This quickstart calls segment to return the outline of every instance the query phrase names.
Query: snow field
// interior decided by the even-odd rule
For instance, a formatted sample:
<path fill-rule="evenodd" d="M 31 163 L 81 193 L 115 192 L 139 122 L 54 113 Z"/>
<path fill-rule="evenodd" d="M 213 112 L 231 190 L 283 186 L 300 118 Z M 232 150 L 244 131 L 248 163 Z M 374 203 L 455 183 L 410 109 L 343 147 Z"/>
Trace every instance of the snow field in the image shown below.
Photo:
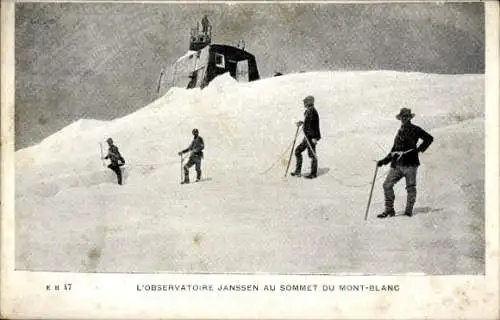
<path fill-rule="evenodd" d="M 383 71 L 372 72 L 317 72 L 294 74 L 247 83 L 237 83 L 227 75 L 216 78 L 205 90 L 172 88 L 167 94 L 135 113 L 109 122 L 83 119 L 56 133 L 39 144 L 16 152 L 16 266 L 21 269 L 62 271 L 219 272 L 324 273 L 358 272 L 384 274 L 414 272 L 437 274 L 482 273 L 484 269 L 484 75 L 440 75 Z M 389 167 L 379 168 L 368 222 L 363 220 L 376 161 L 388 153 L 400 124 L 394 117 L 403 106 L 417 113 L 413 121 L 433 135 L 436 140 L 420 158 L 422 163 L 418 175 L 418 195 L 415 216 L 380 220 L 374 216 L 383 209 L 382 183 Z M 314 94 L 323 137 L 318 144 L 319 179 L 311 180 L 283 177 L 297 121 L 303 119 L 302 98 Z M 193 127 L 198 128 L 206 146 L 203 170 L 206 182 L 180 186 L 180 159 L 176 152 L 189 146 Z M 112 136 L 126 160 L 125 186 L 116 185 L 114 174 L 101 163 L 99 145 Z M 406 198 L 402 180 L 396 187 L 396 208 L 402 211 Z M 303 172 L 309 171 L 309 158 L 304 154 Z M 290 172 L 296 163 L 292 158 Z"/>

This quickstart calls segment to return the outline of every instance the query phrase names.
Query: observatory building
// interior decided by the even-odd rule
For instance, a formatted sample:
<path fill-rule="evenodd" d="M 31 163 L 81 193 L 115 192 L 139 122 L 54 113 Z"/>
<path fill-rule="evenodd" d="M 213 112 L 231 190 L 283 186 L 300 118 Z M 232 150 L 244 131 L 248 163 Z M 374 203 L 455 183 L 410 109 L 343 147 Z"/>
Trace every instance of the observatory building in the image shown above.
<path fill-rule="evenodd" d="M 202 19 L 202 27 L 201 31 L 198 25 L 190 30 L 190 38 L 189 49 L 186 54 L 176 60 L 170 68 L 168 74 L 161 73 L 158 86 L 158 94 L 164 94 L 170 87 L 193 88 L 204 88 L 217 76 L 228 72 L 236 80 L 242 82 L 254 81 L 260 79 L 255 57 L 244 49 L 245 43 L 241 40 L 237 47 L 227 45 L 211 43 L 212 33 L 212 28 L 206 16 Z"/>

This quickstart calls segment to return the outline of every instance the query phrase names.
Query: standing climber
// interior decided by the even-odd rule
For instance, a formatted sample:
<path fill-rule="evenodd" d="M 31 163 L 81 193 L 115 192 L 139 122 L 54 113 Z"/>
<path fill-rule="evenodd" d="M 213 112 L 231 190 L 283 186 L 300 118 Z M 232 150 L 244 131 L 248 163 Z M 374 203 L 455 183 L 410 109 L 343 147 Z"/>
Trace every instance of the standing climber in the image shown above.
<path fill-rule="evenodd" d="M 195 165 L 196 173 L 196 182 L 200 181 L 201 177 L 201 161 L 203 157 L 204 142 L 201 136 L 199 136 L 199 132 L 196 128 L 192 130 L 193 139 L 189 147 L 179 152 L 178 154 L 181 155 L 187 152 L 191 151 L 188 161 L 184 167 L 184 177 L 183 184 L 190 182 L 189 173 L 189 168 Z"/>
<path fill-rule="evenodd" d="M 125 161 L 121 154 L 120 154 L 119 150 L 117 146 L 113 144 L 113 142 L 112 138 L 109 138 L 106 140 L 109 146 L 108 150 L 108 154 L 103 158 L 105 159 L 109 159 L 111 163 L 108 166 L 111 170 L 115 172 L 117 176 L 117 180 L 119 185 L 122 185 L 122 174 L 121 169 L 120 167 L 124 165 Z"/>
<path fill-rule="evenodd" d="M 207 34 L 209 30 L 210 23 L 208 19 L 208 17 L 207 15 L 203 15 L 205 16 L 203 17 L 201 22 L 202 26 L 202 32 L 205 34 Z"/>
<path fill-rule="evenodd" d="M 319 115 L 314 106 L 314 96 L 307 96 L 303 101 L 305 109 L 304 117 L 304 121 L 297 122 L 297 126 L 299 127 L 303 125 L 304 139 L 297 147 L 295 151 L 296 161 L 296 167 L 295 171 L 291 173 L 292 176 L 301 177 L 302 157 L 302 152 L 307 149 L 309 158 L 311 159 L 311 170 L 309 175 L 305 176 L 305 178 L 313 179 L 317 177 L 318 161 L 316 151 L 316 144 L 321 138 L 319 120 Z"/>
<path fill-rule="evenodd" d="M 411 123 L 411 119 L 416 115 L 407 108 L 402 108 L 395 118 L 401 121 L 401 126 L 396 135 L 393 146 L 390 153 L 384 158 L 377 162 L 378 167 L 391 163 L 391 167 L 383 186 L 385 201 L 385 208 L 384 212 L 378 215 L 379 218 L 383 218 L 395 216 L 394 204 L 395 196 L 393 188 L 396 183 L 404 177 L 406 181 L 407 199 L 405 211 L 405 215 L 411 217 L 412 215 L 417 193 L 416 184 L 417 169 L 420 164 L 418 154 L 420 152 L 424 152 L 430 146 L 433 141 L 433 137 L 423 129 Z M 417 143 L 421 138 L 423 142 L 417 147 Z"/>

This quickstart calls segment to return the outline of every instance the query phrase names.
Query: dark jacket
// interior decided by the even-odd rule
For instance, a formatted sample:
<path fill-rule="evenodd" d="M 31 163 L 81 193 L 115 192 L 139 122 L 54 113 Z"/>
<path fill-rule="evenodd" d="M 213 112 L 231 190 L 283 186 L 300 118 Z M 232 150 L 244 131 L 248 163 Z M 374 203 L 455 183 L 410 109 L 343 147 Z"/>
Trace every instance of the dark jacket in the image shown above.
<path fill-rule="evenodd" d="M 388 164 L 390 161 L 393 168 L 398 164 L 404 166 L 419 166 L 420 164 L 418 156 L 418 152 L 423 152 L 430 146 L 433 141 L 433 137 L 421 128 L 411 123 L 401 126 L 396 135 L 393 146 L 390 153 L 382 160 L 382 164 Z M 417 147 L 417 143 L 420 138 L 424 141 Z M 409 152 L 400 155 L 395 152 L 404 152 L 409 150 Z"/>
<path fill-rule="evenodd" d="M 191 153 L 194 157 L 195 156 L 203 157 L 204 143 L 204 142 L 201 136 L 196 136 L 198 137 L 195 137 L 188 148 L 183 150 L 182 153 L 187 153 L 185 152 L 191 151 Z"/>
<path fill-rule="evenodd" d="M 110 159 L 111 163 L 114 164 L 118 164 L 118 161 L 121 161 L 122 163 L 126 163 L 125 162 L 124 158 L 121 155 L 116 145 L 111 145 L 108 149 L 108 153 L 105 158 L 106 159 Z"/>
<path fill-rule="evenodd" d="M 305 135 L 309 140 L 312 139 L 320 140 L 321 138 L 319 122 L 319 115 L 315 108 L 311 106 L 311 108 L 306 110 L 304 114 L 305 117 L 303 127 L 303 131 Z"/>

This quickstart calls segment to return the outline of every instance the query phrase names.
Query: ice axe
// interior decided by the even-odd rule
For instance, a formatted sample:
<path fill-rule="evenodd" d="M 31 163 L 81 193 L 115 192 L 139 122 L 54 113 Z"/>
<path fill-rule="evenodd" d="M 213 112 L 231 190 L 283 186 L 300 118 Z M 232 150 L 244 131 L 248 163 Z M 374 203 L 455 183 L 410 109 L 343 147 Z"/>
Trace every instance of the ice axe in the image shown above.
<path fill-rule="evenodd" d="M 100 151 L 102 163 L 103 166 L 106 166 L 105 163 L 104 159 L 103 150 L 102 144 L 103 143 L 99 142 L 100 147 Z"/>
<path fill-rule="evenodd" d="M 367 216 L 368 216 L 369 209 L 371 202 L 374 185 L 376 179 L 378 168 L 378 163 L 376 163 L 375 168 L 375 170 L 370 192 L 367 206 L 365 214 L 365 216 L 364 220 L 367 220 Z"/>
<path fill-rule="evenodd" d="M 184 158 L 183 153 L 180 153 L 181 160 L 180 173 L 181 183 L 183 180 L 183 166 Z"/>
<path fill-rule="evenodd" d="M 292 146 L 290 153 L 289 159 L 285 173 L 284 177 L 285 176 L 286 177 L 288 172 L 292 157 L 293 153 L 297 138 L 299 130 L 301 125 L 297 125 L 297 129 L 295 135 Z"/>

